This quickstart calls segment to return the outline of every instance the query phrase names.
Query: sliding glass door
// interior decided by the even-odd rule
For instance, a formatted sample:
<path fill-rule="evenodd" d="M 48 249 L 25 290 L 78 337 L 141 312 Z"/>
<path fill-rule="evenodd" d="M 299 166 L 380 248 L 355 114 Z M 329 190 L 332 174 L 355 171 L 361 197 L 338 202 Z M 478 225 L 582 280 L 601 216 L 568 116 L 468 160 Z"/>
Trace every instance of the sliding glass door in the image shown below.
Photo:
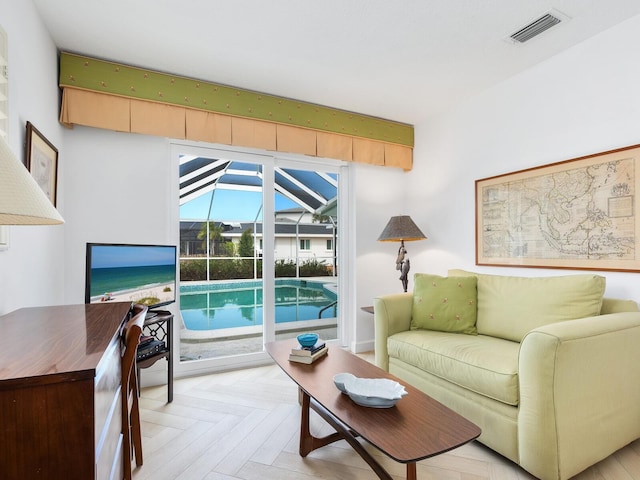
<path fill-rule="evenodd" d="M 271 156 L 212 149 L 187 150 L 179 155 L 180 241 L 180 361 L 187 362 L 224 358 L 226 364 L 232 358 L 262 353 L 264 341 L 297 336 L 302 331 L 317 331 L 326 341 L 339 338 L 339 277 L 338 216 L 340 166 L 287 160 Z"/>

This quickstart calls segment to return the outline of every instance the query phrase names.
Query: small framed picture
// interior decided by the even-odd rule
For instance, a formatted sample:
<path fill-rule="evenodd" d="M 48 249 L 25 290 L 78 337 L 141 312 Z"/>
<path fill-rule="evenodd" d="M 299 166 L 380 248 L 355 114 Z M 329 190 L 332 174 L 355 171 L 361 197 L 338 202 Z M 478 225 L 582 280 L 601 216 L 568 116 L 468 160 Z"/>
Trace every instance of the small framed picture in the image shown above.
<path fill-rule="evenodd" d="M 57 186 L 58 152 L 57 148 L 48 140 L 29 122 L 27 122 L 26 129 L 26 166 L 36 181 L 50 200 L 54 206 L 56 206 Z"/>

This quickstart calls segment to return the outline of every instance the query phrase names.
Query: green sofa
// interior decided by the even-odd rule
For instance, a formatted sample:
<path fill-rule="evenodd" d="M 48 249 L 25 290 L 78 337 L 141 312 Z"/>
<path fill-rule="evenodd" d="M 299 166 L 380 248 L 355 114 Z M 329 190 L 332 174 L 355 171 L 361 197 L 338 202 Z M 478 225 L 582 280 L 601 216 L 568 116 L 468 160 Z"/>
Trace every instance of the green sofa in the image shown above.
<path fill-rule="evenodd" d="M 382 296 L 374 299 L 375 337 L 375 361 L 377 365 L 418 388 L 478 425 L 482 430 L 479 441 L 518 464 L 540 480 L 568 479 L 640 437 L 640 313 L 635 301 L 604 298 L 605 277 L 588 274 L 530 278 L 480 274 L 451 269 L 448 278 L 417 273 L 413 292 Z"/>

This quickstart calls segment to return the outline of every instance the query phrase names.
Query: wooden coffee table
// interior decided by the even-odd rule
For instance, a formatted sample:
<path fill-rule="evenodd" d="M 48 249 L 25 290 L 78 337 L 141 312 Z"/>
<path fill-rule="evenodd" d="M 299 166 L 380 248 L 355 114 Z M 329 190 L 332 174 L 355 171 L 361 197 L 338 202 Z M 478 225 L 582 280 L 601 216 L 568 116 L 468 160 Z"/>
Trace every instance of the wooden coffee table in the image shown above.
<path fill-rule="evenodd" d="M 393 479 L 356 438 L 360 437 L 397 462 L 406 464 L 407 480 L 417 480 L 416 462 L 456 448 L 477 438 L 482 432 L 477 426 L 412 386 L 355 355 L 340 348 L 330 346 L 328 354 L 309 365 L 289 361 L 288 357 L 292 347 L 298 342 L 294 339 L 268 343 L 265 348 L 269 354 L 283 370 L 300 388 L 302 409 L 299 454 L 306 457 L 311 451 L 342 439 L 346 440 L 363 459 L 367 462 L 381 479 L 388 480 Z M 408 393 L 393 408 L 374 408 L 359 406 L 336 388 L 333 382 L 333 375 L 346 371 L 360 378 L 389 378 L 403 384 Z M 309 430 L 310 408 L 315 411 L 337 431 L 333 434 L 322 438 L 314 437 Z"/>

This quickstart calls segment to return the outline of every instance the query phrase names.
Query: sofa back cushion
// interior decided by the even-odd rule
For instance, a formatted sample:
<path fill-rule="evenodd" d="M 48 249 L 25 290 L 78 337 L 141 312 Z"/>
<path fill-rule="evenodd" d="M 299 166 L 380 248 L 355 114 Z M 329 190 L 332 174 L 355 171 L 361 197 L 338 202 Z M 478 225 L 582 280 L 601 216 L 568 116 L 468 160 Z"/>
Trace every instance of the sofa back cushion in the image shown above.
<path fill-rule="evenodd" d="M 519 277 L 479 274 L 457 270 L 450 270 L 448 274 L 458 276 L 469 275 L 476 276 L 478 293 L 477 320 L 476 324 L 478 333 L 520 342 L 526 333 L 535 328 L 556 322 L 600 315 L 605 287 L 605 277 L 589 274 L 548 277 Z"/>
<path fill-rule="evenodd" d="M 477 279 L 472 276 L 448 277 L 426 274 L 414 274 L 413 306 L 411 324 L 411 330 L 421 329 L 477 335 L 476 327 Z"/>

